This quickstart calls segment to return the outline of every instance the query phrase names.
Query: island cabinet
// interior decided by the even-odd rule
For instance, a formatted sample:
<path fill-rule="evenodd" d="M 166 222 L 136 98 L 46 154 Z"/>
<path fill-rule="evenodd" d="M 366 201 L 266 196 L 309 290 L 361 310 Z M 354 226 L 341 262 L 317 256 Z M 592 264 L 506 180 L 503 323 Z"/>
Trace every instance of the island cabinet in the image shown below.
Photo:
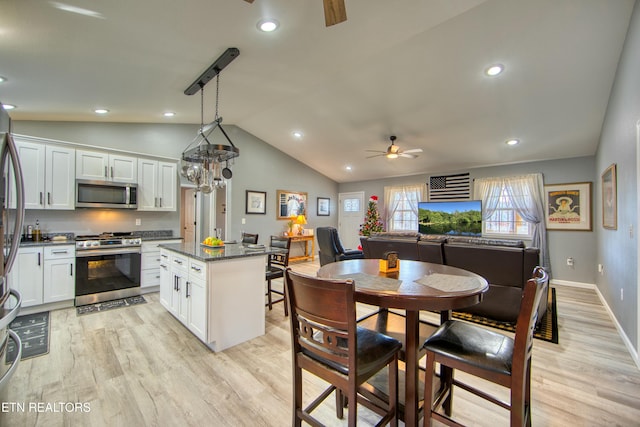
<path fill-rule="evenodd" d="M 235 244 L 219 249 L 211 249 L 200 246 L 194 247 L 194 243 L 161 244 L 160 261 L 160 300 L 162 305 L 190 331 L 211 349 L 217 352 L 265 334 L 264 286 L 266 257 L 272 250 L 268 248 L 257 250 L 246 249 L 241 245 Z"/>

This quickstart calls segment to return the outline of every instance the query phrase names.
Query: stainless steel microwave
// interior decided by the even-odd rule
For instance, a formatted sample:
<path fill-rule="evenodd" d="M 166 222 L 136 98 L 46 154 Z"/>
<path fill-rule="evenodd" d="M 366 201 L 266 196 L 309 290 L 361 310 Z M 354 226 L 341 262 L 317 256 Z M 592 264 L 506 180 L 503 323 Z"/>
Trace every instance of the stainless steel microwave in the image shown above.
<path fill-rule="evenodd" d="M 76 180 L 76 201 L 75 206 L 79 208 L 110 208 L 133 209 L 137 209 L 137 184 L 100 181 L 86 180 Z"/>

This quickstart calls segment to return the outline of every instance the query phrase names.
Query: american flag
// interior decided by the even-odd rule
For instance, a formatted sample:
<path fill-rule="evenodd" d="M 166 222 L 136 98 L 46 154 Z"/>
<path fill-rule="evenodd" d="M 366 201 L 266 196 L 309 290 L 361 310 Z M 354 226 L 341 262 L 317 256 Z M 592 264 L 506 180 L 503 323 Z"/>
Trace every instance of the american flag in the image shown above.
<path fill-rule="evenodd" d="M 437 201 L 440 200 L 449 200 L 470 199 L 470 182 L 469 173 L 464 173 L 460 174 L 441 176 L 431 176 L 429 179 L 429 200 Z"/>

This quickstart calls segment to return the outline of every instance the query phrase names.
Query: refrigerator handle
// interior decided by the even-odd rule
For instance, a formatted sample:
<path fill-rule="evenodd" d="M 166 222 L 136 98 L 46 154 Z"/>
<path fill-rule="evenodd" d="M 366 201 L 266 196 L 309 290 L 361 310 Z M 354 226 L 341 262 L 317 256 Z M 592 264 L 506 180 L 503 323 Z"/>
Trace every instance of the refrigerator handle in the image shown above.
<path fill-rule="evenodd" d="M 4 264 L 4 274 L 6 275 L 10 270 L 15 259 L 20 242 L 23 225 L 25 204 L 24 199 L 24 190 L 23 175 L 15 143 L 10 133 L 8 131 L 5 135 L 0 156 L 0 175 L 4 175 L 4 166 L 8 155 L 11 160 L 15 177 L 16 191 L 16 215 L 13 233 L 10 243 L 9 251 L 7 252 Z M 2 221 L 6 224 L 5 217 Z"/>

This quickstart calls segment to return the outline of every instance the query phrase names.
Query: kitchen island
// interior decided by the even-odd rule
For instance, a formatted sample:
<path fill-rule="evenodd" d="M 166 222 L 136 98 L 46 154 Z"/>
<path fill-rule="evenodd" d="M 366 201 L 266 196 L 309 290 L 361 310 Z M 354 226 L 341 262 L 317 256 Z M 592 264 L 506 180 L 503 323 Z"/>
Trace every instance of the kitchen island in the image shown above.
<path fill-rule="evenodd" d="M 265 334 L 265 307 L 264 296 L 265 268 L 268 254 L 282 251 L 282 249 L 260 246 L 256 247 L 244 246 L 240 244 L 228 244 L 223 247 L 207 247 L 200 244 L 188 243 L 160 244 L 160 300 L 162 305 L 188 329 L 212 350 L 217 352 Z"/>

